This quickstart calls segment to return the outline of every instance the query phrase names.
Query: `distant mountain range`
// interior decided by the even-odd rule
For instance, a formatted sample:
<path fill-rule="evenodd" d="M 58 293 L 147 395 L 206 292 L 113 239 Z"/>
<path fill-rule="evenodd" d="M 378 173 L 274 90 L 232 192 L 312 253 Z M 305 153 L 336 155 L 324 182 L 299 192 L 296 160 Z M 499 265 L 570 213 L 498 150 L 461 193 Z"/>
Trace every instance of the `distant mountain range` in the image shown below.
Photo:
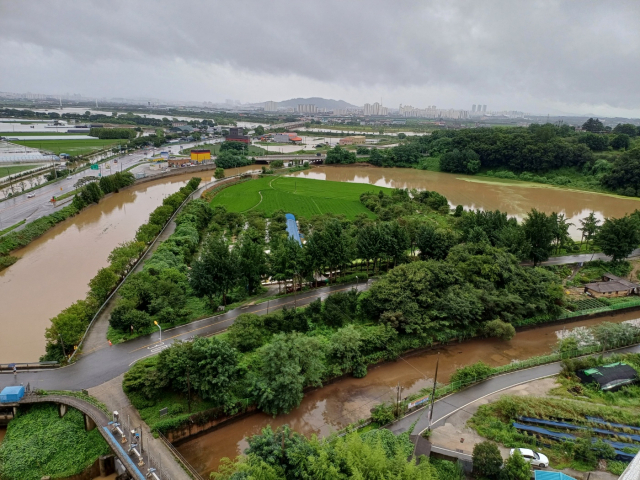
<path fill-rule="evenodd" d="M 358 107 L 342 100 L 325 99 L 318 97 L 312 97 L 308 98 L 296 98 L 283 101 L 277 102 L 279 107 L 289 107 L 296 108 L 300 104 L 314 104 L 319 109 L 325 108 L 330 110 L 337 109 L 358 108 Z"/>

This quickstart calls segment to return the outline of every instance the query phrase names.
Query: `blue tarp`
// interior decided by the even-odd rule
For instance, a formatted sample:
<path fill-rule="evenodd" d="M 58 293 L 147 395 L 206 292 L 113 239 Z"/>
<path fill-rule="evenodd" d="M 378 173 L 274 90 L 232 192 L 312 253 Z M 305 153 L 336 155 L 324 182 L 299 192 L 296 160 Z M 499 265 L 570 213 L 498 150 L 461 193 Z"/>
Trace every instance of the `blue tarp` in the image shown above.
<path fill-rule="evenodd" d="M 621 428 L 630 429 L 636 431 L 640 431 L 640 427 L 636 427 L 624 424 L 609 422 L 597 417 L 586 416 L 586 418 L 589 422 L 598 424 L 602 424 L 610 427 L 617 428 Z"/>
<path fill-rule="evenodd" d="M 537 434 L 544 437 L 557 441 L 574 441 L 577 437 L 573 434 L 551 431 L 544 428 L 529 425 L 521 424 L 517 422 L 513 422 L 513 426 L 518 430 Z M 612 446 L 615 450 L 617 460 L 626 461 L 632 461 L 636 454 L 631 454 L 621 451 L 620 449 L 625 447 L 638 448 L 639 445 L 616 442 L 608 440 L 602 440 L 606 443 Z M 592 442 L 596 441 L 596 439 L 592 438 Z"/>
<path fill-rule="evenodd" d="M 301 245 L 302 244 L 295 217 L 293 214 L 288 213 L 284 216 L 286 216 L 286 228 L 289 236 L 295 240 Z"/>
<path fill-rule="evenodd" d="M 519 420 L 524 422 L 564 429 L 575 430 L 583 430 L 589 428 L 584 426 L 577 426 L 569 423 L 556 421 L 545 420 L 528 417 L 518 417 Z M 640 435 L 634 434 L 630 434 L 597 428 L 590 429 L 594 432 L 602 435 L 615 436 L 636 442 L 640 442 Z"/>

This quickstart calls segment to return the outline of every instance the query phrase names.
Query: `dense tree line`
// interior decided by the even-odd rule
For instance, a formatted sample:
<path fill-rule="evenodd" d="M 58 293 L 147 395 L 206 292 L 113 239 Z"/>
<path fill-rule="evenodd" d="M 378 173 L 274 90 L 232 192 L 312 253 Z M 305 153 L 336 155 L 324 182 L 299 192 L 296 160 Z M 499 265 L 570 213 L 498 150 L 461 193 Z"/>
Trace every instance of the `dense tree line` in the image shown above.
<path fill-rule="evenodd" d="M 72 352 L 73 347 L 78 344 L 92 318 L 120 281 L 130 270 L 145 249 L 147 244 L 158 234 L 166 222 L 182 203 L 198 186 L 201 178 L 192 178 L 185 186 L 181 187 L 179 191 L 165 198 L 162 206 L 158 207 L 149 217 L 149 221 L 139 228 L 134 240 L 121 244 L 112 251 L 108 257 L 109 266 L 100 269 L 96 275 L 89 283 L 89 291 L 85 299 L 76 302 L 51 319 L 51 326 L 46 329 L 45 336 L 47 341 L 45 354 L 42 358 L 46 360 L 61 360 Z M 90 188 L 91 201 L 93 201 L 96 190 L 102 193 L 97 183 L 91 183 L 84 188 Z M 83 196 L 78 194 L 74 199 L 78 198 Z M 72 205 L 68 208 L 76 208 Z"/>
<path fill-rule="evenodd" d="M 97 128 L 95 127 L 90 129 L 90 136 L 98 137 L 100 139 L 132 139 L 136 137 L 137 133 L 135 130 L 128 128 Z"/>

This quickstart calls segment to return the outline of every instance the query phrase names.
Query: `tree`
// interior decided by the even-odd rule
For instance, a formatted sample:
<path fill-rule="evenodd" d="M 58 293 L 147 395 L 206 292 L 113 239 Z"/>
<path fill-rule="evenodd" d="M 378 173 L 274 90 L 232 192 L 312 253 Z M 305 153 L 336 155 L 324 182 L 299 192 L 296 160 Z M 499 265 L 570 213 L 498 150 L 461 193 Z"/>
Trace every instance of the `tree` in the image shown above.
<path fill-rule="evenodd" d="M 299 333 L 281 334 L 274 336 L 272 341 L 258 350 L 258 354 L 261 360 L 261 367 L 253 386 L 253 392 L 259 408 L 269 414 L 287 413 L 300 404 L 303 397 L 303 388 L 308 385 L 319 386 L 324 368 L 323 364 L 324 352 L 321 344 L 316 338 L 305 336 Z"/>
<path fill-rule="evenodd" d="M 499 449 L 495 443 L 488 441 L 483 441 L 474 446 L 472 457 L 473 465 L 473 470 L 476 475 L 480 477 L 485 477 L 491 479 L 497 478 L 500 472 L 503 462 Z"/>
<path fill-rule="evenodd" d="M 633 217 L 628 215 L 617 219 L 611 218 L 606 218 L 595 238 L 595 244 L 599 246 L 606 255 L 611 256 L 614 262 L 622 260 L 631 254 L 631 253 L 640 243 L 640 231 L 638 227 L 638 221 Z"/>
<path fill-rule="evenodd" d="M 618 124 L 613 130 L 613 134 L 624 134 L 630 137 L 635 137 L 639 134 L 639 129 L 635 125 L 626 123 L 628 124 Z"/>
<path fill-rule="evenodd" d="M 632 196 L 637 196 L 640 192 L 640 148 L 635 148 L 625 152 L 617 158 L 614 162 L 610 172 L 602 177 L 601 182 L 604 186 L 617 191 L 622 194 Z"/>
<path fill-rule="evenodd" d="M 262 276 L 267 272 L 266 263 L 266 255 L 264 251 L 264 246 L 261 242 L 252 240 L 251 231 L 247 231 L 242 237 L 239 243 L 236 247 L 238 251 L 239 263 L 239 269 L 238 274 L 246 288 L 249 294 L 255 294 L 258 290 L 261 284 Z"/>
<path fill-rule="evenodd" d="M 219 405 L 229 404 L 233 398 L 232 391 L 239 376 L 238 358 L 237 351 L 229 345 L 229 343 L 214 336 L 210 338 L 197 338 L 193 341 L 194 371 L 189 373 L 194 376 L 188 380 L 193 381 L 193 387 L 202 399 L 212 401 Z"/>
<path fill-rule="evenodd" d="M 198 296 L 208 296 L 212 305 L 214 295 L 222 294 L 223 299 L 223 305 L 226 305 L 226 297 L 227 293 L 236 282 L 238 274 L 238 255 L 235 249 L 230 251 L 229 246 L 222 238 L 216 237 L 211 239 L 205 244 L 201 256 L 193 262 L 190 277 L 190 284 Z"/>
<path fill-rule="evenodd" d="M 397 136 L 399 140 L 403 140 L 407 138 L 406 134 L 401 132 L 400 134 L 399 132 Z"/>
<path fill-rule="evenodd" d="M 629 148 L 631 143 L 629 135 L 625 134 L 618 134 L 611 140 L 610 144 L 613 149 L 618 150 L 624 149 L 625 150 Z"/>
<path fill-rule="evenodd" d="M 328 164 L 349 164 L 356 163 L 357 160 L 355 152 L 352 152 L 343 148 L 339 145 L 336 145 L 334 148 L 328 151 L 326 156 L 325 163 Z"/>
<path fill-rule="evenodd" d="M 582 126 L 583 130 L 593 133 L 598 133 L 604 131 L 604 125 L 599 119 L 589 118 Z"/>
<path fill-rule="evenodd" d="M 330 347 L 330 356 L 342 369 L 349 370 L 353 370 L 355 366 L 361 363 L 360 358 L 360 349 L 362 346 L 362 337 L 360 333 L 353 324 L 351 324 L 339 330 L 331 336 Z"/>
<path fill-rule="evenodd" d="M 515 449 L 514 453 L 504 462 L 504 468 L 500 474 L 500 480 L 531 480 L 531 466 L 524 458 L 518 449 Z"/>
<path fill-rule="evenodd" d="M 578 136 L 578 142 L 586 145 L 593 151 L 603 151 L 607 149 L 609 143 L 606 135 L 599 134 L 593 133 L 586 133 Z"/>
<path fill-rule="evenodd" d="M 564 214 L 557 214 L 554 212 L 551 216 L 554 220 L 555 224 L 554 233 L 554 240 L 556 244 L 556 253 L 559 253 L 560 249 L 564 247 L 567 243 L 573 243 L 569 234 L 569 227 L 574 224 L 567 221 Z"/>
<path fill-rule="evenodd" d="M 214 176 L 215 179 L 221 179 L 225 178 L 225 173 L 223 168 L 219 167 L 218 167 L 215 169 Z"/>
<path fill-rule="evenodd" d="M 462 151 L 456 149 L 441 156 L 440 161 L 441 170 L 446 172 L 474 174 L 478 172 L 481 166 L 481 163 L 479 155 L 471 149 L 466 149 Z"/>
<path fill-rule="evenodd" d="M 522 226 L 527 240 L 531 245 L 530 256 L 534 263 L 534 266 L 544 260 L 548 259 L 553 249 L 552 243 L 555 237 L 555 233 L 557 226 L 555 215 L 557 214 L 548 215 L 533 208 L 525 219 Z"/>
<path fill-rule="evenodd" d="M 588 216 L 583 218 L 579 220 L 581 226 L 577 228 L 582 232 L 581 239 L 581 245 L 583 240 L 586 240 L 586 244 L 588 249 L 589 242 L 595 235 L 599 229 L 599 225 L 602 221 L 596 217 L 594 212 L 591 212 Z"/>
<path fill-rule="evenodd" d="M 443 260 L 447 255 L 449 251 L 454 245 L 458 243 L 458 238 L 452 230 L 437 229 L 430 224 L 423 224 L 418 230 L 416 241 L 417 247 L 420 251 L 419 255 L 421 259 L 430 259 Z"/>
<path fill-rule="evenodd" d="M 258 125 L 254 130 L 254 133 L 259 136 L 264 135 L 265 131 L 264 127 L 262 125 Z"/>

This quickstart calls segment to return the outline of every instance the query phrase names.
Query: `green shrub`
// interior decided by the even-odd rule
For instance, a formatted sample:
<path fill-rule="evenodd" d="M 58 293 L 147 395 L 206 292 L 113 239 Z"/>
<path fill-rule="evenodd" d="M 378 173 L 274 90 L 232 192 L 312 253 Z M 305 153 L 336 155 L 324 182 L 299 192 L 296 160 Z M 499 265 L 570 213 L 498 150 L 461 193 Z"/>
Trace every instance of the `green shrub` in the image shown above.
<path fill-rule="evenodd" d="M 474 446 L 472 458 L 473 460 L 473 470 L 474 474 L 480 477 L 485 477 L 491 479 L 497 478 L 500 472 L 503 462 L 499 449 L 495 443 L 488 441 L 483 441 Z"/>
<path fill-rule="evenodd" d="M 515 336 L 516 332 L 514 327 L 509 323 L 503 321 L 499 319 L 495 319 L 485 323 L 483 329 L 484 334 L 488 337 L 496 337 L 502 340 L 506 341 L 510 340 Z"/>
<path fill-rule="evenodd" d="M 477 363 L 460 368 L 451 376 L 450 381 L 452 384 L 460 382 L 464 385 L 487 377 L 493 372 L 492 368 L 481 361 L 477 362 Z"/>
<path fill-rule="evenodd" d="M 394 412 L 394 407 L 389 404 L 380 404 L 375 407 L 371 413 L 371 417 L 374 422 L 380 425 L 386 425 L 390 423 L 395 419 Z"/>

